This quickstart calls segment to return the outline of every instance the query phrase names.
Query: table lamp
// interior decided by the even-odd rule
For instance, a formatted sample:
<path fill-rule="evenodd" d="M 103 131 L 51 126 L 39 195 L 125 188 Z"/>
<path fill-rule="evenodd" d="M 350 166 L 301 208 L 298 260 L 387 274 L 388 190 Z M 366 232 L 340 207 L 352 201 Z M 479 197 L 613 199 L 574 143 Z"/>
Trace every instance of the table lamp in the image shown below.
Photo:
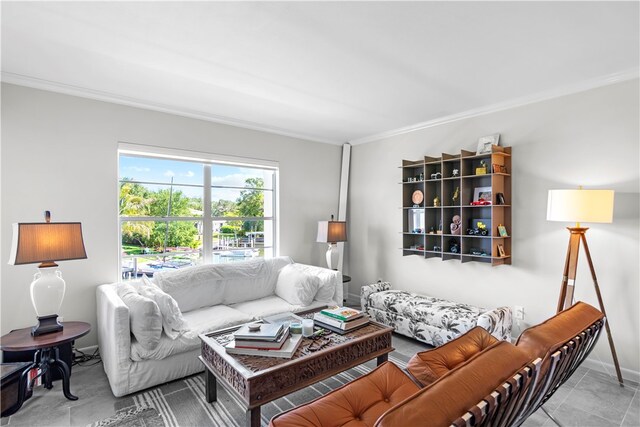
<path fill-rule="evenodd" d="M 614 190 L 586 190 L 579 186 L 579 189 L 559 190 L 548 190 L 547 220 L 552 221 L 572 222 L 576 223 L 575 227 L 567 227 L 570 233 L 570 237 L 564 269 L 557 308 L 559 312 L 573 305 L 573 299 L 578 257 L 581 241 L 584 246 L 585 252 L 592 277 L 600 309 L 606 318 L 606 313 L 586 238 L 587 227 L 581 227 L 580 223 L 611 223 L 613 218 Z M 605 326 L 619 383 L 623 385 L 623 381 L 609 325 L 608 317 Z"/>
<path fill-rule="evenodd" d="M 41 263 L 38 267 L 39 272 L 34 275 L 34 279 L 30 287 L 30 292 L 32 303 L 38 318 L 38 323 L 32 328 L 31 335 L 37 336 L 62 330 L 63 326 L 57 320 L 59 310 L 65 293 L 65 283 L 55 261 L 62 261 L 87 258 L 83 240 L 81 222 L 64 222 L 54 223 L 50 222 L 50 211 L 45 211 L 45 223 L 13 223 L 13 237 L 10 255 L 9 264 L 15 265 L 35 263 Z"/>
<path fill-rule="evenodd" d="M 326 257 L 328 268 L 333 270 L 335 265 L 337 265 L 337 259 L 338 253 L 336 249 L 337 247 L 336 242 L 343 242 L 347 241 L 347 236 L 346 221 L 334 221 L 334 216 L 331 215 L 331 221 L 319 221 L 318 224 L 317 242 L 328 243 L 328 249 L 326 253 Z"/>

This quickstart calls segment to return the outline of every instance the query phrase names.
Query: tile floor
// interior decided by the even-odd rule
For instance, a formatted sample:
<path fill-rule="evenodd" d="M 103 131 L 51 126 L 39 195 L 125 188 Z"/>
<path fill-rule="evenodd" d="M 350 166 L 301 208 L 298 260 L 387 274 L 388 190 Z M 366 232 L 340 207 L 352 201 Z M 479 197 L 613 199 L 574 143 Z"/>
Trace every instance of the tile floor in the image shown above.
<path fill-rule="evenodd" d="M 55 381 L 53 390 L 38 388 L 17 414 L 10 417 L 0 418 L 0 426 L 83 426 L 113 415 L 118 410 L 133 405 L 131 396 L 115 398 L 112 394 L 101 364 L 92 366 L 74 366 L 71 384 L 71 391 L 80 398 L 77 402 L 66 400 L 61 393 L 61 384 Z M 544 407 L 565 426 L 591 426 L 596 427 L 619 426 L 633 426 L 640 427 L 640 397 L 637 384 L 629 383 L 623 388 L 619 387 L 615 378 L 586 368 L 579 368 L 576 372 L 555 394 Z M 394 334 L 393 346 L 402 354 L 413 354 L 426 348 L 422 343 Z M 525 422 L 524 427 L 554 426 L 553 422 L 541 411 L 537 411 Z M 180 382 L 174 382 L 163 387 L 169 387 Z"/>

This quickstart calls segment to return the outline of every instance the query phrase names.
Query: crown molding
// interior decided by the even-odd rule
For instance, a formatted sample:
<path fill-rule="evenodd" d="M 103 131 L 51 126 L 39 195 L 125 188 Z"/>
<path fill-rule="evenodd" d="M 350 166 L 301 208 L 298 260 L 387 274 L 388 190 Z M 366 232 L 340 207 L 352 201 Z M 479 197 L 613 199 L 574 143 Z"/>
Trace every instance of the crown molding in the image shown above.
<path fill-rule="evenodd" d="M 135 98 L 63 83 L 32 77 L 10 72 L 2 71 L 0 75 L 0 81 L 7 83 L 69 95 L 95 100 L 113 103 L 138 108 L 155 111 L 232 126 L 241 128 L 310 141 L 338 145 L 342 145 L 345 141 L 338 141 L 294 132 L 249 121 L 222 116 L 186 108 L 181 108 L 161 103 L 157 103 Z"/>
<path fill-rule="evenodd" d="M 186 108 L 178 108 L 167 104 L 157 103 L 97 90 L 37 78 L 9 72 L 3 71 L 0 74 L 0 81 L 13 84 L 101 101 L 161 112 L 186 117 L 257 131 L 310 141 L 337 145 L 341 145 L 345 142 L 292 132 L 288 130 L 243 120 L 226 117 Z M 408 126 L 354 139 L 348 142 L 353 145 L 357 145 L 380 140 L 407 133 L 440 125 L 552 99 L 609 85 L 639 78 L 640 71 L 637 67 L 628 70 L 584 81 L 547 91 L 446 116 Z"/>
<path fill-rule="evenodd" d="M 584 81 L 554 89 L 523 97 L 470 110 L 460 113 L 450 115 L 392 130 L 348 141 L 353 145 L 357 145 L 376 141 L 419 130 L 437 126 L 456 121 L 484 115 L 560 97 L 630 80 L 639 78 L 640 72 L 639 68 L 634 68 L 628 70 Z"/>

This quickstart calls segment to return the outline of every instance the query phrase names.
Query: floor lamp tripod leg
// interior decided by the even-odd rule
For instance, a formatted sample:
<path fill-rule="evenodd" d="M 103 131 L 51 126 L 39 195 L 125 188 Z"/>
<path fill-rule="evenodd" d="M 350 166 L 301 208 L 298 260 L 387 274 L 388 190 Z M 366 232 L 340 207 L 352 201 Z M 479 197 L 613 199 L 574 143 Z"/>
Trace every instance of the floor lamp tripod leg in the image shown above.
<path fill-rule="evenodd" d="M 583 233 L 582 240 L 584 246 L 587 259 L 591 273 L 597 297 L 601 311 L 606 318 L 605 326 L 612 355 L 617 376 L 620 386 L 623 386 L 623 381 L 615 347 L 609 325 L 609 319 L 606 313 L 601 294 L 594 268 L 585 236 Z"/>

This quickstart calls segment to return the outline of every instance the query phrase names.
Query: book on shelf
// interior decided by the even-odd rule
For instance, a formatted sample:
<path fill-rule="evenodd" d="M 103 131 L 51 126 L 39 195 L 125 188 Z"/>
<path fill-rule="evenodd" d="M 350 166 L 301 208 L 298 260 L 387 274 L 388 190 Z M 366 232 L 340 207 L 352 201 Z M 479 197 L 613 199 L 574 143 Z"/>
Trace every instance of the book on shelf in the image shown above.
<path fill-rule="evenodd" d="M 363 316 L 363 312 L 359 310 L 347 307 L 329 307 L 331 308 L 324 309 L 319 312 L 325 315 L 343 321 L 348 322 Z"/>
<path fill-rule="evenodd" d="M 333 317 L 328 316 L 323 314 L 319 312 L 314 314 L 314 321 L 319 322 L 325 325 L 329 325 L 347 331 L 362 325 L 367 324 L 369 320 L 368 316 L 363 316 L 353 320 L 346 322 Z"/>
<path fill-rule="evenodd" d="M 284 324 L 280 323 L 271 324 L 267 323 L 259 323 L 260 328 L 256 330 L 251 330 L 250 328 L 257 323 L 252 323 L 241 326 L 237 331 L 233 333 L 235 339 L 259 340 L 266 341 L 274 341 L 281 335 L 284 328 Z"/>
<path fill-rule="evenodd" d="M 271 357 L 286 358 L 291 358 L 298 348 L 301 343 L 303 338 L 302 335 L 290 335 L 285 341 L 281 349 L 277 350 L 263 349 L 239 348 L 236 345 L 236 341 L 231 341 L 225 346 L 226 352 L 230 354 Z"/>
<path fill-rule="evenodd" d="M 279 336 L 274 340 L 252 340 L 244 339 L 236 337 L 235 340 L 235 347 L 240 348 L 270 349 L 277 350 L 283 347 L 286 340 L 290 335 L 289 331 L 289 327 L 285 327 L 281 332 Z"/>

